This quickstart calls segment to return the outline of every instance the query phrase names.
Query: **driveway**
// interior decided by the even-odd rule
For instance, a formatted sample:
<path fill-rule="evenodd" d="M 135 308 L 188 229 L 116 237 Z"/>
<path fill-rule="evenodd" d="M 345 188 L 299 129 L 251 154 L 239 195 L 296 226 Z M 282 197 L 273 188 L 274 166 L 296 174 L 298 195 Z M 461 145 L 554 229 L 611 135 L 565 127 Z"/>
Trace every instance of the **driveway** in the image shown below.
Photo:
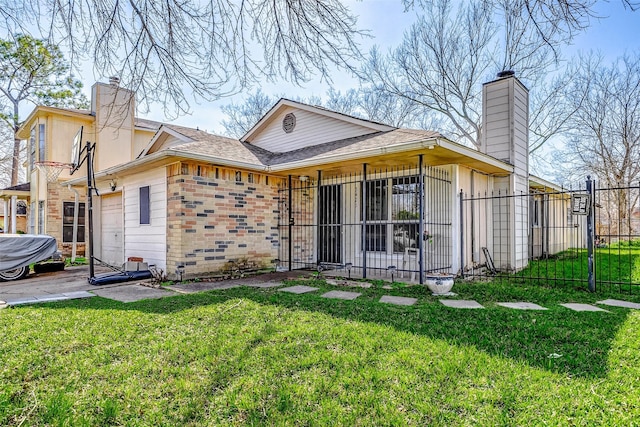
<path fill-rule="evenodd" d="M 0 282 L 0 306 L 3 301 L 11 305 L 27 304 L 55 300 L 89 297 L 96 295 L 124 302 L 129 302 L 144 299 L 175 295 L 176 293 L 160 289 L 155 289 L 140 285 L 135 281 L 99 286 L 90 285 L 87 280 L 89 276 L 89 266 L 78 266 L 76 267 L 67 267 L 64 271 L 35 274 L 31 274 L 27 279 L 7 282 Z M 96 274 L 105 273 L 111 270 L 98 267 L 94 270 Z"/>

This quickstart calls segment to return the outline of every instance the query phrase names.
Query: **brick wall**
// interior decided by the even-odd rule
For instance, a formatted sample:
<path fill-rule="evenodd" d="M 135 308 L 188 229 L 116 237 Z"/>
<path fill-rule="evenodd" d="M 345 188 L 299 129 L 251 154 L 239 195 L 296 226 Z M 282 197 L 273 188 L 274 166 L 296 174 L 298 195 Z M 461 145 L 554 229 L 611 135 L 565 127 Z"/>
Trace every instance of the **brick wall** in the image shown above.
<path fill-rule="evenodd" d="M 229 267 L 229 261 L 238 262 L 246 261 L 267 267 L 277 255 L 279 243 L 277 221 L 278 216 L 277 189 L 280 179 L 259 174 L 214 167 L 209 165 L 185 164 L 169 165 L 167 189 L 167 273 L 170 278 L 177 278 L 176 270 L 179 265 L 184 266 L 184 277 L 193 277 L 221 271 Z"/>
<path fill-rule="evenodd" d="M 56 238 L 58 245 L 58 249 L 66 256 L 71 256 L 72 252 L 72 242 L 67 243 L 63 242 L 63 202 L 74 202 L 75 198 L 75 193 L 67 188 L 56 183 L 48 183 L 47 196 L 48 197 L 45 208 L 47 217 L 45 226 L 46 234 L 50 235 Z M 77 256 L 85 256 L 85 243 L 78 243 L 76 251 Z M 80 195 L 79 202 L 86 203 L 86 190 L 78 190 Z M 85 242 L 88 242 L 88 219 L 85 218 Z"/>

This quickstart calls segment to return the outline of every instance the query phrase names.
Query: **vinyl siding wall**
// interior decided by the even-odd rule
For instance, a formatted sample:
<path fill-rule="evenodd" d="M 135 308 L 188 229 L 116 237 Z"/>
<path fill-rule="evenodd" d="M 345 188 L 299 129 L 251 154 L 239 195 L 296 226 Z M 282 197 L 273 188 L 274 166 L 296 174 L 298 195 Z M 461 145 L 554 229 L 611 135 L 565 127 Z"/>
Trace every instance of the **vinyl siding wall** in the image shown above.
<path fill-rule="evenodd" d="M 154 170 L 136 175 L 125 180 L 123 184 L 124 202 L 124 252 L 125 260 L 129 257 L 141 257 L 150 264 L 154 264 L 159 268 L 166 270 L 166 224 L 167 212 L 166 207 L 167 189 L 165 168 L 159 168 Z M 140 224 L 140 210 L 139 189 L 143 186 L 150 186 L 150 224 Z"/>

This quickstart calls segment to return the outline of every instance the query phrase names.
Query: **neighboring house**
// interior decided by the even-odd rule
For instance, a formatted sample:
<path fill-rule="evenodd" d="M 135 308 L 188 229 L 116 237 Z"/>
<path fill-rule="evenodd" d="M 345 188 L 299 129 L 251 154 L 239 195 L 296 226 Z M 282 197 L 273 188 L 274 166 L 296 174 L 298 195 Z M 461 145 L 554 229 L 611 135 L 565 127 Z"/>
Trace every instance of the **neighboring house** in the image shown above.
<path fill-rule="evenodd" d="M 0 204 L 0 217 L 2 233 L 27 233 L 27 208 L 30 192 L 30 183 L 13 186 L 0 190 L 0 200 L 3 200 Z"/>
<path fill-rule="evenodd" d="M 76 189 L 63 183 L 71 177 L 68 165 L 71 159 L 72 142 L 79 129 L 83 126 L 83 141 L 96 142 L 95 169 L 99 170 L 130 161 L 136 156 L 153 136 L 159 127 L 159 123 L 135 118 L 131 92 L 118 87 L 115 81 L 110 84 L 96 83 L 92 88 L 91 110 L 64 109 L 40 106 L 36 107 L 24 122 L 17 134 L 28 142 L 27 175 L 31 185 L 21 197 L 28 202 L 28 224 L 25 231 L 34 234 L 48 234 L 56 237 L 60 249 L 66 254 L 84 254 L 88 233 L 86 215 L 86 190 Z M 42 165 L 42 162 L 61 162 L 60 167 Z M 47 173 L 54 176 L 53 182 L 48 182 Z"/>
<path fill-rule="evenodd" d="M 528 91 L 512 74 L 484 84 L 484 130 L 481 151 L 454 143 L 436 132 L 400 129 L 282 98 L 240 141 L 177 125 L 150 123 L 134 119 L 133 95 L 115 84 L 94 86 L 91 113 L 37 108 L 20 131 L 23 137 L 31 136 L 31 153 L 39 144 L 40 124 L 49 126 L 43 150 L 46 159 L 68 161 L 72 138 L 81 124 L 85 126 L 84 141 L 96 142 L 95 181 L 99 196 L 94 198 L 94 253 L 98 259 L 117 265 L 132 257 L 141 258 L 165 271 L 170 278 L 202 275 L 245 263 L 293 269 L 328 264 L 348 269 L 356 275 L 372 276 L 394 266 L 400 274 L 430 271 L 457 272 L 481 261 L 478 248 L 489 247 L 497 267 L 514 270 L 525 267 L 529 254 L 529 201 L 506 199 L 504 207 L 487 205 L 477 216 L 491 226 L 478 227 L 463 221 L 461 191 L 498 190 L 509 194 L 529 191 L 528 156 Z M 62 173 L 60 183 L 45 185 L 31 165 L 31 213 L 37 218 L 45 216 L 43 232 L 57 231 L 69 223 L 58 213 L 71 205 L 74 188 L 84 196 L 87 175 L 83 167 L 72 176 Z M 475 235 L 474 239 L 461 239 L 461 235 Z M 36 149 L 33 159 L 43 159 Z M 46 208 L 38 209 L 44 199 Z"/>

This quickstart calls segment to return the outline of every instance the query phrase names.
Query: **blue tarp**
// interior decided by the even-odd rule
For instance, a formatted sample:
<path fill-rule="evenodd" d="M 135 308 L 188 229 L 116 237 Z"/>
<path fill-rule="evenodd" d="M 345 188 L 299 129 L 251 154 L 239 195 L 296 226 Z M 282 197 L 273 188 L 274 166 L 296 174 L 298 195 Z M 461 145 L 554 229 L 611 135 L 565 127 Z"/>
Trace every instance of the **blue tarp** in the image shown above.
<path fill-rule="evenodd" d="M 48 235 L 8 234 L 0 234 L 0 271 L 11 270 L 32 264 L 46 259 L 52 256 L 57 250 L 57 244 L 56 239 Z"/>

